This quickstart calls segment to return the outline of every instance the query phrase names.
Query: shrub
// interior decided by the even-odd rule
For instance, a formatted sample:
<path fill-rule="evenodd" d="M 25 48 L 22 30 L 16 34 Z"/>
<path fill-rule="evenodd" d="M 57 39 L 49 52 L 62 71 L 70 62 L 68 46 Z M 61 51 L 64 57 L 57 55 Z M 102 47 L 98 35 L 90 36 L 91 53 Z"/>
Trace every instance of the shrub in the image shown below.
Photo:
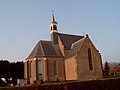
<path fill-rule="evenodd" d="M 109 79 L 99 80 L 83 81 L 76 81 L 64 82 L 54 83 L 42 84 L 36 85 L 26 86 L 22 86 L 6 87 L 1 87 L 0 90 L 120 90 L 120 78 L 115 78 L 117 79 Z"/>

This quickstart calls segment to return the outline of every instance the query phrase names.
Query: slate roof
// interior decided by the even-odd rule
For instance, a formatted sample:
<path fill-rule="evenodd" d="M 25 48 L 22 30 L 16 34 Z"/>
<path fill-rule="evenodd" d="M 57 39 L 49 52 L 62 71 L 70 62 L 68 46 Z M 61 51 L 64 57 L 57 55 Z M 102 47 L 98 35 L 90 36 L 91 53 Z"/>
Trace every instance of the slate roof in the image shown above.
<path fill-rule="evenodd" d="M 29 58 L 30 57 L 43 56 L 44 54 L 42 48 L 41 41 L 39 41 L 36 45 L 33 50 L 28 57 Z"/>
<path fill-rule="evenodd" d="M 33 50 L 28 57 L 28 58 L 32 57 L 45 56 L 58 56 L 62 57 L 63 56 L 59 48 L 59 46 L 54 44 L 50 41 L 42 41 L 40 40 L 34 48 Z"/>
<path fill-rule="evenodd" d="M 58 37 L 59 36 L 61 40 L 63 45 L 64 45 L 64 48 L 69 49 L 71 49 L 71 45 L 75 42 L 85 37 L 83 36 L 74 35 L 66 34 L 58 33 Z"/>
<path fill-rule="evenodd" d="M 54 44 L 50 41 L 41 41 L 42 47 L 43 47 L 44 55 L 47 56 L 62 56 L 62 54 L 58 45 Z"/>
<path fill-rule="evenodd" d="M 42 41 L 40 40 L 34 48 L 33 50 L 28 57 L 29 58 L 33 57 L 46 56 L 58 56 L 63 57 L 62 53 L 58 45 L 57 44 L 53 44 L 52 41 Z M 83 38 L 85 37 L 83 36 L 74 35 L 66 34 L 58 33 L 58 35 L 60 38 L 62 42 L 62 44 L 63 44 L 65 49 L 71 49 L 72 44 L 73 46 L 73 49 L 70 54 L 70 56 L 75 54 L 77 51 L 76 52 L 77 48 L 79 48 Z M 78 44 L 74 42 L 77 42 L 78 41 L 80 42 Z M 76 44 L 74 46 L 73 43 L 74 43 Z"/>
<path fill-rule="evenodd" d="M 83 38 L 77 41 L 72 44 L 71 50 L 67 57 L 69 58 L 69 57 L 73 56 L 79 51 L 83 44 L 85 40 L 85 38 Z"/>

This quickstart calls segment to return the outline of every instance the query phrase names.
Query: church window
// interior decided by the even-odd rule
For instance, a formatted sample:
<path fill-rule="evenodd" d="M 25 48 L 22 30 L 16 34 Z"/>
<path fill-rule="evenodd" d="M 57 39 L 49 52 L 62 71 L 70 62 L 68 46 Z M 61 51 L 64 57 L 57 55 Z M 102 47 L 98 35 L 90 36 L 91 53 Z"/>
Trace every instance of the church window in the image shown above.
<path fill-rule="evenodd" d="M 32 60 L 29 65 L 29 74 L 30 78 L 31 76 L 32 67 L 31 69 L 32 66 Z"/>
<path fill-rule="evenodd" d="M 42 69 L 43 71 L 42 65 L 42 61 L 40 59 L 38 62 L 38 75 L 39 81 L 41 79 L 42 75 Z"/>
<path fill-rule="evenodd" d="M 54 61 L 54 75 L 58 75 L 58 65 L 56 61 Z"/>
<path fill-rule="evenodd" d="M 89 70 L 93 70 L 92 60 L 91 49 L 89 47 L 88 52 L 88 58 L 89 66 Z"/>

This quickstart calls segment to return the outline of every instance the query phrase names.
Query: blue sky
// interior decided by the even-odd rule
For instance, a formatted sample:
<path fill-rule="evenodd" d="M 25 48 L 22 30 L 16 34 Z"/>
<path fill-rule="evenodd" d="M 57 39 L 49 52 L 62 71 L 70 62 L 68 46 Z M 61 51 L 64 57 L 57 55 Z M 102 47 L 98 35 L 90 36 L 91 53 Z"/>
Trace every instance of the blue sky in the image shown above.
<path fill-rule="evenodd" d="M 50 31 L 49 26 L 50 26 L 52 10 L 54 10 L 56 21 L 57 19 L 59 32 L 62 32 L 72 34 L 83 35 L 83 33 L 88 33 L 91 39 L 95 45 L 102 55 L 103 62 L 105 61 L 116 62 L 120 62 L 120 31 L 120 0 L 67 0 L 0 0 L 0 60 L 2 59 L 6 59 L 12 61 L 25 60 L 25 59 L 29 54 L 40 39 L 45 40 L 50 40 Z"/>

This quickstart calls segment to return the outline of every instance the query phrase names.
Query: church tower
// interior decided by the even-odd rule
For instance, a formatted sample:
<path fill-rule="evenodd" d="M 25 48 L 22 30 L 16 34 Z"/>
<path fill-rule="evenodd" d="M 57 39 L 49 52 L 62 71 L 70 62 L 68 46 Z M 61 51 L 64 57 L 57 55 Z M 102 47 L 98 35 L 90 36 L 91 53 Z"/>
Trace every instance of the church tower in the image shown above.
<path fill-rule="evenodd" d="M 52 21 L 50 25 L 50 28 L 51 40 L 54 44 L 58 44 L 58 31 L 57 22 L 55 20 L 54 13 L 52 13 Z"/>

